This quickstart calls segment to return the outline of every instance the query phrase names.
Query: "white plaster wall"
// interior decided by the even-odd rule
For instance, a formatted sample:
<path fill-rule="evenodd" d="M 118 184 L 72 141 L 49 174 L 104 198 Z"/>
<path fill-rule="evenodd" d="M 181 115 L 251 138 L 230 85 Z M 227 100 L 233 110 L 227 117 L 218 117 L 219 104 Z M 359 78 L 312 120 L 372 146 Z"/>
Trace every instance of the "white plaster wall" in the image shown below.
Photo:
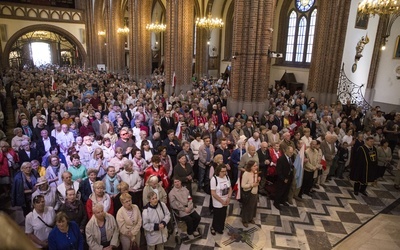
<path fill-rule="evenodd" d="M 348 23 L 347 27 L 346 38 L 342 60 L 342 63 L 344 63 L 344 69 L 347 76 L 350 80 L 360 86 L 363 85 L 362 92 L 363 96 L 365 94 L 365 90 L 368 80 L 374 45 L 375 43 L 377 29 L 379 21 L 379 16 L 371 17 L 369 19 L 367 30 L 355 28 L 356 17 L 357 15 L 357 10 L 359 1 L 351 1 L 351 5 L 350 10 Z M 362 53 L 363 57 L 358 61 L 357 66 L 357 70 L 353 73 L 351 69 L 353 64 L 356 53 L 356 46 L 362 36 L 366 36 L 367 34 L 369 38 L 369 43 L 365 45 L 364 49 Z"/>
<path fill-rule="evenodd" d="M 293 73 L 295 75 L 297 82 L 305 84 L 304 85 L 303 89 L 304 91 L 307 89 L 307 85 L 309 76 L 309 69 L 307 68 L 297 68 L 282 66 L 274 66 L 273 63 L 275 62 L 272 62 L 271 70 L 270 75 L 270 79 L 269 86 L 275 86 L 275 80 L 280 80 L 285 72 L 289 73 Z M 274 60 L 276 59 L 271 59 Z"/>
<path fill-rule="evenodd" d="M 379 62 L 379 66 L 377 75 L 373 100 L 374 104 L 376 102 L 391 104 L 400 105 L 400 79 L 396 79 L 396 73 L 395 71 L 396 67 L 400 66 L 400 59 L 393 59 L 395 47 L 397 37 L 400 35 L 400 18 L 396 18 L 398 19 L 393 23 L 390 37 L 388 37 L 388 41 L 386 44 L 386 50 L 381 51 L 381 57 Z"/>
<path fill-rule="evenodd" d="M 83 39 L 86 40 L 86 38 L 82 38 L 80 33 L 80 29 L 85 29 L 85 24 L 76 24 L 57 22 L 51 22 L 31 21 L 1 18 L 0 20 L 0 24 L 4 24 L 7 25 L 7 38 L 8 40 L 6 42 L 2 41 L 3 46 L 2 47 L 3 51 L 6 44 L 11 36 L 12 36 L 18 31 L 23 28 L 34 25 L 43 24 L 47 24 L 59 27 L 67 31 L 73 35 L 82 45 L 86 52 L 86 43 L 82 43 Z"/>

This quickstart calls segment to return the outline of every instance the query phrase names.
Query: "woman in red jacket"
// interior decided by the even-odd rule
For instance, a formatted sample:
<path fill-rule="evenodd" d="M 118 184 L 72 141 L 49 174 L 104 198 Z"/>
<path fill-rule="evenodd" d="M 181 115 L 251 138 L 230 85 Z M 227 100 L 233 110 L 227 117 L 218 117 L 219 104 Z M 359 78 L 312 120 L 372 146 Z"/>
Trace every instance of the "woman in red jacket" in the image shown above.
<path fill-rule="evenodd" d="M 10 194 L 10 189 L 11 179 L 14 175 L 13 171 L 17 171 L 13 169 L 15 165 L 16 167 L 19 161 L 18 156 L 18 155 L 9 145 L 8 143 L 4 141 L 0 141 L 0 191 L 7 196 L 11 195 Z"/>
<path fill-rule="evenodd" d="M 152 160 L 151 159 L 152 165 L 145 170 L 144 183 L 147 183 L 148 178 L 151 176 L 157 176 L 159 180 L 160 183 L 165 190 L 168 191 L 170 186 L 170 181 L 168 177 L 167 173 L 164 167 L 160 164 L 161 160 L 160 156 L 158 155 L 153 155 Z"/>
<path fill-rule="evenodd" d="M 106 212 L 112 215 L 114 215 L 114 206 L 112 198 L 105 192 L 105 185 L 103 181 L 96 181 L 93 185 L 93 191 L 94 191 L 89 197 L 89 198 L 86 203 L 86 211 L 88 216 L 88 220 L 90 220 L 93 214 L 93 207 L 97 204 L 102 204 L 104 208 L 104 212 Z"/>

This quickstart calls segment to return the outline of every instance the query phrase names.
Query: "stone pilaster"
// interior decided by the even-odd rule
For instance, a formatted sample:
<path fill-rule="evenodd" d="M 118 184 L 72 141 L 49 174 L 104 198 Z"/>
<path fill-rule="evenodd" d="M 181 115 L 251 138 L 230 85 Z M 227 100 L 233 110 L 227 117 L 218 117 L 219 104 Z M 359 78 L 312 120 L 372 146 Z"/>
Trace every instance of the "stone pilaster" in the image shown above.
<path fill-rule="evenodd" d="M 231 97 L 228 103 L 228 109 L 230 113 L 234 113 L 243 108 L 248 112 L 253 112 L 257 110 L 263 112 L 267 107 L 268 82 L 271 62 L 268 56 L 268 48 L 271 43 L 272 35 L 267 29 L 273 26 L 273 20 L 275 9 L 275 0 L 235 0 L 235 6 L 233 36 L 233 55 L 237 59 L 232 59 L 232 71 L 230 80 L 231 84 Z"/>
<path fill-rule="evenodd" d="M 125 40 L 124 35 L 118 34 L 117 31 L 118 27 L 123 27 L 124 25 L 123 19 L 125 11 L 121 5 L 121 1 L 113 1 L 110 3 L 109 1 L 105 1 L 105 17 L 106 37 L 106 41 L 107 45 L 106 49 L 107 71 L 114 73 L 119 73 L 123 71 L 124 67 L 125 54 L 124 43 Z"/>
<path fill-rule="evenodd" d="M 129 20 L 129 26 L 130 30 L 129 37 L 130 48 L 129 55 L 129 63 L 130 75 L 136 80 L 143 80 L 149 77 L 151 73 L 151 66 L 152 66 L 150 41 L 151 33 L 144 28 L 146 28 L 146 24 L 151 23 L 151 16 L 152 0 L 128 0 L 129 8 L 128 6 L 130 15 Z"/>
<path fill-rule="evenodd" d="M 194 10 L 194 0 L 167 0 L 166 9 L 166 19 L 167 29 L 165 39 L 165 61 L 164 59 L 166 82 L 167 86 L 166 87 L 167 92 L 172 93 L 173 89 L 171 87 L 173 74 L 175 71 L 176 79 L 175 93 L 179 93 L 181 89 L 185 90 L 191 88 L 192 65 L 193 51 Z"/>
<path fill-rule="evenodd" d="M 204 75 L 208 75 L 208 47 L 207 42 L 209 38 L 208 36 L 209 36 L 210 31 L 201 28 L 197 28 L 196 41 L 196 46 L 195 67 L 195 72 L 198 78 L 200 78 L 204 76 Z"/>

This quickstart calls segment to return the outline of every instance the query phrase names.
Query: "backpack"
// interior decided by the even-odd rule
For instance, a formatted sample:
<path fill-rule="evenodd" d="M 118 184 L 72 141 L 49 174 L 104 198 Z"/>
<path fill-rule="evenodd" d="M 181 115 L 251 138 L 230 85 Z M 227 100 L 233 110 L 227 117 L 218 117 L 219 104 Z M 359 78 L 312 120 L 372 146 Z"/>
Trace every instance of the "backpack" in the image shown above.
<path fill-rule="evenodd" d="M 210 185 L 211 180 L 207 181 L 206 181 L 204 185 L 203 189 L 205 193 L 211 195 L 211 183 Z M 216 175 L 213 175 L 214 178 L 216 182 L 216 186 L 218 186 L 218 181 Z M 230 181 L 229 178 L 229 177 L 230 176 L 226 175 L 228 181 Z"/>

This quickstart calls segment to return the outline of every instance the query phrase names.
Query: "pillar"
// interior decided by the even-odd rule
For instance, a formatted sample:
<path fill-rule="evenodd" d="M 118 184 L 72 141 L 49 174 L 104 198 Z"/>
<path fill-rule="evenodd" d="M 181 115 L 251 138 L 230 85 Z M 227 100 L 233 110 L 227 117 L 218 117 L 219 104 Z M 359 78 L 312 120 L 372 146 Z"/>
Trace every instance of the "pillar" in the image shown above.
<path fill-rule="evenodd" d="M 307 88 L 309 96 L 314 96 L 317 100 L 321 100 L 323 104 L 330 104 L 337 101 L 337 89 L 339 81 L 344 46 L 351 1 L 346 1 L 335 0 L 331 1 L 318 1 L 318 14 L 316 26 L 312 57 L 309 76 L 309 80 Z"/>
<path fill-rule="evenodd" d="M 123 7 L 120 0 L 115 1 L 111 0 L 105 0 L 105 13 L 104 20 L 105 18 L 106 38 L 106 44 L 107 42 L 106 51 L 106 63 L 107 71 L 113 73 L 119 73 L 123 72 L 124 68 L 125 54 L 125 48 L 124 43 L 125 39 L 124 35 L 117 33 L 117 29 L 124 26 L 124 19 L 123 21 L 125 10 L 124 11 L 125 4 Z"/>
<path fill-rule="evenodd" d="M 174 90 L 176 94 L 181 90 L 186 90 L 191 89 L 192 64 L 193 58 L 193 42 L 194 20 L 194 0 L 167 0 L 166 9 L 166 20 L 167 28 L 165 38 L 165 58 L 164 63 L 165 67 L 166 87 L 166 91 L 171 94 Z M 176 84 L 175 88 L 172 88 L 172 80 L 174 72 L 176 77 Z"/>
<path fill-rule="evenodd" d="M 198 78 L 200 78 L 207 74 L 208 77 L 208 46 L 210 46 L 206 43 L 208 42 L 211 31 L 201 28 L 197 28 L 196 31 L 196 45 L 195 66 L 195 72 Z"/>
<path fill-rule="evenodd" d="M 268 48 L 271 43 L 272 35 L 267 29 L 273 26 L 273 21 L 276 1 L 272 0 L 235 0 L 234 5 L 233 43 L 232 47 L 234 59 L 232 59 L 232 69 L 230 81 L 231 83 L 231 96 L 228 101 L 228 110 L 232 115 L 241 109 L 245 109 L 247 113 L 251 113 L 255 111 L 263 112 L 267 107 L 268 82 L 270 71 L 270 67 L 271 61 L 268 57 Z"/>
<path fill-rule="evenodd" d="M 129 29 L 130 27 L 129 40 L 130 47 L 129 56 L 129 64 L 130 74 L 135 80 L 140 81 L 144 81 L 145 78 L 149 78 L 151 73 L 151 66 L 152 61 L 151 48 L 151 44 L 150 40 L 151 36 L 151 32 L 146 30 L 146 25 L 151 22 L 152 0 L 128 0 L 129 7 L 128 8 L 130 13 L 129 20 Z"/>

